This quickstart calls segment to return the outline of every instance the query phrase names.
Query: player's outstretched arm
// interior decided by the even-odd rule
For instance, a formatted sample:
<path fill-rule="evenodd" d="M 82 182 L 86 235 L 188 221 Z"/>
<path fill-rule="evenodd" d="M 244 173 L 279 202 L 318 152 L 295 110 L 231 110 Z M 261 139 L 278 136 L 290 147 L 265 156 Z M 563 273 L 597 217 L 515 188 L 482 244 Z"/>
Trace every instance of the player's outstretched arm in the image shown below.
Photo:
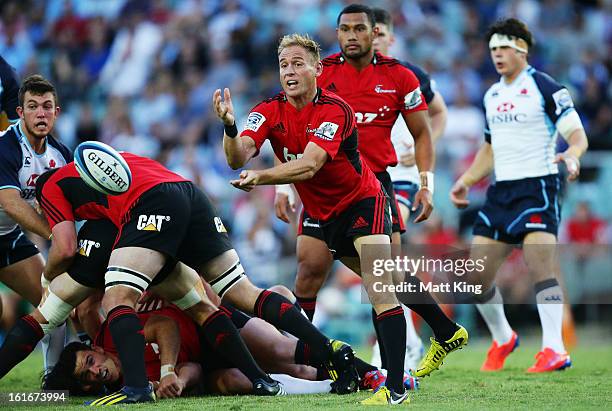
<path fill-rule="evenodd" d="M 287 184 L 311 179 L 327 161 L 328 155 L 326 151 L 315 143 L 311 142 L 307 144 L 302 157 L 287 162 L 268 169 L 260 170 L 243 170 L 240 175 L 239 179 L 230 181 L 230 183 L 236 187 L 245 191 L 250 191 L 257 185 L 264 185 Z"/>
<path fill-rule="evenodd" d="M 492 172 L 494 163 L 493 155 L 493 151 L 490 143 L 485 142 L 478 151 L 471 165 L 455 183 L 451 189 L 450 196 L 452 203 L 458 208 L 466 208 L 469 204 L 469 200 L 467 200 L 467 195 L 470 187 L 478 182 Z"/>
<path fill-rule="evenodd" d="M 12 219 L 24 229 L 37 234 L 45 238 L 49 238 L 51 231 L 48 223 L 43 216 L 37 213 L 35 209 L 31 206 L 23 199 L 21 197 L 19 190 L 12 188 L 5 188 L 0 190 L 0 205 Z"/>
<path fill-rule="evenodd" d="M 213 93 L 213 108 L 217 117 L 224 123 L 224 133 L 223 144 L 224 150 L 228 164 L 232 169 L 237 169 L 242 167 L 256 154 L 257 150 L 254 141 L 248 136 L 236 138 L 239 134 L 236 124 L 233 106 L 229 88 L 223 89 L 223 99 L 219 88 Z"/>

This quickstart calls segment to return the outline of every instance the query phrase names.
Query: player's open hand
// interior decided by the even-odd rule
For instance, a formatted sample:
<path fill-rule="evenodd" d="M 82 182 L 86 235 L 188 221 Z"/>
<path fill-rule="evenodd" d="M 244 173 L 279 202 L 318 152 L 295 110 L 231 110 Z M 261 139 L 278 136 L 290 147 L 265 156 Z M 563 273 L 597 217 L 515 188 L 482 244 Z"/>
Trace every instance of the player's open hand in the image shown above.
<path fill-rule="evenodd" d="M 184 388 L 184 383 L 179 379 L 175 373 L 170 373 L 162 378 L 156 391 L 156 396 L 159 398 L 176 398 L 180 396 Z"/>
<path fill-rule="evenodd" d="M 235 180 L 231 180 L 230 183 L 235 187 L 244 191 L 249 192 L 258 184 L 259 180 L 259 175 L 257 171 L 253 170 L 243 170 L 240 174 L 240 178 Z"/>
<path fill-rule="evenodd" d="M 577 157 L 567 153 L 560 153 L 556 155 L 554 162 L 557 163 L 564 162 L 566 166 L 568 173 L 567 181 L 574 181 L 578 178 L 580 171 L 580 162 Z"/>
<path fill-rule="evenodd" d="M 281 220 L 287 223 L 290 223 L 289 214 L 289 210 L 291 213 L 295 213 L 295 201 L 291 201 L 288 194 L 281 192 L 277 192 L 275 196 L 274 204 L 276 216 Z"/>
<path fill-rule="evenodd" d="M 450 198 L 452 202 L 457 208 L 462 209 L 466 208 L 470 203 L 467 196 L 469 189 L 466 184 L 459 180 L 451 188 L 450 194 Z"/>
<path fill-rule="evenodd" d="M 235 119 L 233 105 L 231 99 L 230 91 L 227 87 L 223 91 L 223 100 L 221 94 L 221 89 L 217 89 L 213 94 L 213 107 L 216 114 L 223 122 L 226 125 L 230 126 L 235 123 Z"/>
<path fill-rule="evenodd" d="M 417 217 L 415 218 L 414 222 L 417 223 L 427 220 L 433 210 L 433 204 L 432 195 L 431 191 L 426 188 L 421 188 L 416 194 L 412 209 L 413 212 L 417 210 L 421 205 L 421 211 Z"/>

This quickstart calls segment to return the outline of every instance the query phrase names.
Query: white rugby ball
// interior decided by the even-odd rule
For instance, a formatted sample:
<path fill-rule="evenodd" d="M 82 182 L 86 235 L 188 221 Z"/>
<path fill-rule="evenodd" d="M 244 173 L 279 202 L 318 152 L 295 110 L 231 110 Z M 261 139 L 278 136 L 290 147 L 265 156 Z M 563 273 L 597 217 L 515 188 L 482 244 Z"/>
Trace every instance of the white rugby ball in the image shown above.
<path fill-rule="evenodd" d="M 127 163 L 121 155 L 113 148 L 103 143 L 95 141 L 87 141 L 78 145 L 74 152 L 74 160 L 77 171 L 86 184 L 96 190 L 104 194 L 111 195 L 119 195 L 126 192 L 130 188 L 132 177 L 131 171 Z"/>

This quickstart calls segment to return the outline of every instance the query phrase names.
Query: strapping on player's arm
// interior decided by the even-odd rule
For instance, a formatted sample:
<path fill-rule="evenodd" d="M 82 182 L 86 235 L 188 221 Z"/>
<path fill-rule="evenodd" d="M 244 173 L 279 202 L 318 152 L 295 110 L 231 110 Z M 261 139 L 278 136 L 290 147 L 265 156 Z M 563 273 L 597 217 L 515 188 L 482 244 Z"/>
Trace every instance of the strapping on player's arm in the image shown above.
<path fill-rule="evenodd" d="M 585 153 L 588 148 L 588 140 L 578 114 L 574 111 L 561 119 L 557 124 L 557 128 L 569 145 L 568 149 L 563 152 L 556 155 L 555 162 L 557 163 L 564 162 L 567 168 L 568 174 L 567 181 L 573 181 L 578 178 L 580 171 L 580 157 Z"/>

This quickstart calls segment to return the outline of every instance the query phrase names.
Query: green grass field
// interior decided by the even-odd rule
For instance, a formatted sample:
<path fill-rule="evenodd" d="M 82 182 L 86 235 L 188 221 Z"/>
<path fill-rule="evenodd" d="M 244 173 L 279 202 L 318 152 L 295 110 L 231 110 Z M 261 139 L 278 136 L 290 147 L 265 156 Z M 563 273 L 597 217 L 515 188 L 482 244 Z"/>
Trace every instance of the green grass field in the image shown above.
<path fill-rule="evenodd" d="M 584 339 L 582 346 L 572 351 L 574 367 L 566 371 L 543 375 L 528 375 L 523 371 L 533 363 L 533 356 L 539 347 L 535 344 L 523 345 L 511 356 L 507 364 L 507 369 L 499 373 L 480 373 L 478 369 L 487 348 L 484 344 L 474 344 L 450 356 L 442 369 L 421 381 L 421 390 L 411 395 L 411 406 L 423 410 L 489 410 L 494 409 L 513 410 L 518 409 L 557 410 L 612 409 L 612 346 L 587 346 L 588 342 Z M 280 398 L 244 397 L 207 397 L 160 401 L 154 405 L 137 405 L 130 408 L 141 410 L 194 410 L 207 409 L 236 411 L 241 410 L 259 409 L 287 411 L 297 409 L 305 410 L 322 409 L 344 410 L 361 408 L 368 409 L 373 408 L 359 406 L 358 401 L 367 397 L 370 393 L 362 392 L 347 396 L 326 395 L 290 396 Z M 33 391 L 37 389 L 37 377 L 40 371 L 42 361 L 39 355 L 33 355 L 0 382 L 0 391 Z M 47 409 L 73 409 L 81 406 L 83 399 L 72 398 L 69 405 L 61 406 L 46 405 L 37 407 Z M 10 409 L 5 403 L 0 405 L 0 409 Z"/>

